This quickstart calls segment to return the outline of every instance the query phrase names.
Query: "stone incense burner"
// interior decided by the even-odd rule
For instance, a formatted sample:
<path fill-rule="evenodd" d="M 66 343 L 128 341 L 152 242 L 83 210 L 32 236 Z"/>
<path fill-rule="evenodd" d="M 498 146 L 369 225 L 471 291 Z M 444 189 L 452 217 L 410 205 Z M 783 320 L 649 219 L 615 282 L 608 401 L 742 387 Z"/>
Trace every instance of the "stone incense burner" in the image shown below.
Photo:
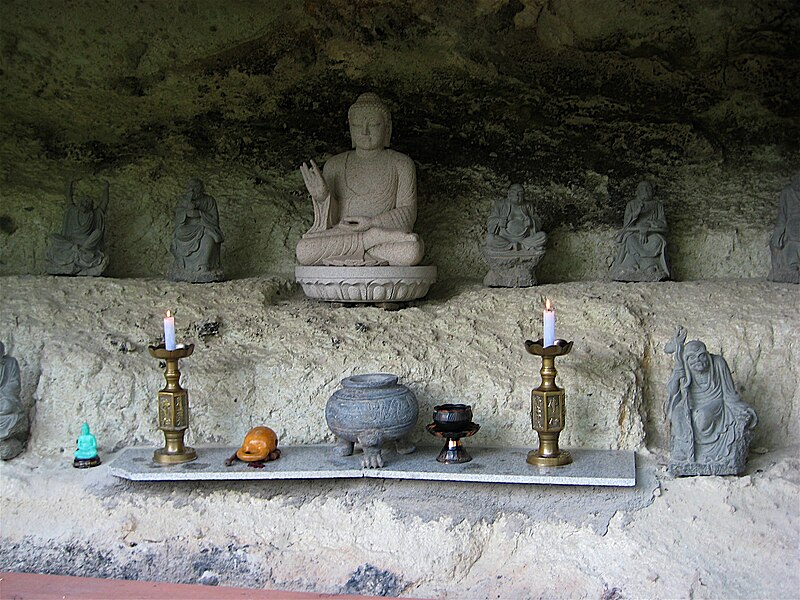
<path fill-rule="evenodd" d="M 418 416 L 418 405 L 416 397 L 407 387 L 399 384 L 397 375 L 379 373 L 350 376 L 341 381 L 342 388 L 334 393 L 327 402 L 325 415 L 329 427 L 338 440 L 334 452 L 342 457 L 353 454 L 355 442 L 359 444 L 363 451 L 362 466 L 366 468 L 383 467 L 381 448 L 384 442 L 395 440 L 398 454 L 406 454 L 416 451 L 415 446 L 405 439 L 416 423 Z"/>

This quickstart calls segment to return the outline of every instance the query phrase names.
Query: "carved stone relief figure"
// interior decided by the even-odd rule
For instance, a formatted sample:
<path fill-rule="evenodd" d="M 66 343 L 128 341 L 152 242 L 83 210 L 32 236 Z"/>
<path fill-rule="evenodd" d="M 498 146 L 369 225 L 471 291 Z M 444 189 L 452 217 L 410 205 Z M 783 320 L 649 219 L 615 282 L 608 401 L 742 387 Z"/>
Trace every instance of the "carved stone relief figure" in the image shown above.
<path fill-rule="evenodd" d="M 27 442 L 29 431 L 29 418 L 20 398 L 21 385 L 19 365 L 16 359 L 5 354 L 5 345 L 0 341 L 0 459 L 8 460 L 17 456 L 23 451 Z"/>
<path fill-rule="evenodd" d="M 800 170 L 792 178 L 791 183 L 784 188 L 780 196 L 777 221 L 770 242 L 772 267 L 768 277 L 771 281 L 793 283 L 800 284 Z"/>
<path fill-rule="evenodd" d="M 670 277 L 666 257 L 666 242 L 667 224 L 662 204 L 653 198 L 653 185 L 647 181 L 639 182 L 635 198 L 626 205 L 623 229 L 614 237 L 617 244 L 617 253 L 611 268 L 611 279 L 618 281 L 659 281 Z"/>
<path fill-rule="evenodd" d="M 514 184 L 509 187 L 507 198 L 496 200 L 487 222 L 487 233 L 483 252 L 491 269 L 484 279 L 484 284 L 488 286 L 505 287 L 528 287 L 536 284 L 535 267 L 544 255 L 547 236 L 541 229 L 540 219 L 535 213 L 533 206 L 525 200 L 524 189 L 520 184 Z"/>
<path fill-rule="evenodd" d="M 95 206 L 91 198 L 84 194 L 74 197 L 75 180 L 69 183 L 67 195 L 67 205 L 61 233 L 51 234 L 51 244 L 47 251 L 48 273 L 58 275 L 100 276 L 107 266 L 108 258 L 104 252 L 105 215 L 109 199 L 109 182 L 105 182 L 100 202 Z"/>
<path fill-rule="evenodd" d="M 215 199 L 204 192 L 203 182 L 198 179 L 192 179 L 188 182 L 186 192 L 180 199 L 177 209 L 171 249 L 174 260 L 168 276 L 172 281 L 185 281 L 195 283 L 203 283 L 225 280 L 220 261 L 220 248 L 224 238 L 220 228 L 218 211 Z"/>

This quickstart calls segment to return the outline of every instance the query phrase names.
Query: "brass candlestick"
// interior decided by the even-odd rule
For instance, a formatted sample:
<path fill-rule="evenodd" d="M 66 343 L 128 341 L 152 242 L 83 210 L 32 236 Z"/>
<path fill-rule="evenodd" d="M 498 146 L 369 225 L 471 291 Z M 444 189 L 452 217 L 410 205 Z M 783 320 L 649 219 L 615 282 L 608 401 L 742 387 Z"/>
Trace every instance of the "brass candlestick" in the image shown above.
<path fill-rule="evenodd" d="M 547 347 L 543 347 L 543 339 L 534 342 L 526 340 L 525 345 L 528 352 L 543 358 L 540 373 L 542 380 L 540 386 L 531 392 L 531 413 L 532 427 L 539 435 L 539 449 L 528 452 L 527 463 L 538 466 L 562 466 L 572 463 L 572 458 L 568 452 L 559 449 L 558 440 L 565 423 L 565 391 L 555 384 L 556 375 L 555 358 L 567 354 L 572 350 L 573 341 L 555 340 L 555 344 Z"/>
<path fill-rule="evenodd" d="M 197 459 L 197 452 L 192 448 L 184 445 L 184 435 L 189 426 L 188 391 L 180 387 L 180 372 L 178 368 L 179 359 L 189 357 L 193 352 L 194 344 L 178 345 L 175 350 L 166 350 L 165 345 L 149 346 L 149 352 L 153 357 L 166 361 L 165 377 L 166 385 L 158 394 L 158 417 L 159 429 L 163 431 L 165 438 L 165 444 L 164 448 L 156 450 L 153 457 L 154 461 L 161 464 L 177 464 L 191 461 Z"/>

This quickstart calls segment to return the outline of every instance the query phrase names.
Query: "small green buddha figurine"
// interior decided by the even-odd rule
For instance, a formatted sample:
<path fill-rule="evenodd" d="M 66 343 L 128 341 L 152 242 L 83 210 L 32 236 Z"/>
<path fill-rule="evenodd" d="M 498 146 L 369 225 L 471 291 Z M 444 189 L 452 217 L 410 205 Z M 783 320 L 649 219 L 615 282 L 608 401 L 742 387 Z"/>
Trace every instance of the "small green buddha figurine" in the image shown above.
<path fill-rule="evenodd" d="M 90 433 L 89 424 L 84 422 L 82 426 L 81 434 L 77 440 L 77 449 L 74 454 L 73 466 L 76 468 L 86 468 L 98 466 L 102 463 L 97 452 L 97 446 L 96 437 Z"/>

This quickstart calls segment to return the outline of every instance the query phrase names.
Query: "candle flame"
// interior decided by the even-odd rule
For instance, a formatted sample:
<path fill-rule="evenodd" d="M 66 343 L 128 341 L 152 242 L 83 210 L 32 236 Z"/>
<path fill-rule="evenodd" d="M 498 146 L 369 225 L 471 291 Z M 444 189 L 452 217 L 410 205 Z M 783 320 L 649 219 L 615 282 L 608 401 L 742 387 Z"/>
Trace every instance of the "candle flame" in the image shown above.
<path fill-rule="evenodd" d="M 552 310 L 550 298 L 546 299 L 545 308 L 548 311 Z"/>
<path fill-rule="evenodd" d="M 166 317 L 169 318 L 173 315 L 172 314 L 170 310 L 168 308 L 166 311 Z"/>

